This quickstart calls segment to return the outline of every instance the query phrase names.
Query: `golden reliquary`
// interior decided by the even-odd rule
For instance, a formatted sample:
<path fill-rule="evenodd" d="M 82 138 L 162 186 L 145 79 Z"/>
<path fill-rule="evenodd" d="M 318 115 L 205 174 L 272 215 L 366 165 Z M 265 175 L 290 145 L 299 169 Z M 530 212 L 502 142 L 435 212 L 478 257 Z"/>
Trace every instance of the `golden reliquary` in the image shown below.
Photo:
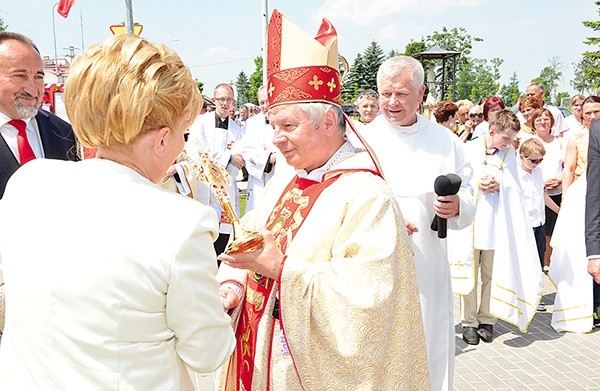
<path fill-rule="evenodd" d="M 260 233 L 247 230 L 243 228 L 236 214 L 228 194 L 227 189 L 231 184 L 232 178 L 225 168 L 221 167 L 205 152 L 199 152 L 199 160 L 197 163 L 183 153 L 179 158 L 177 162 L 184 165 L 186 173 L 192 177 L 203 183 L 209 184 L 221 207 L 233 226 L 232 239 L 225 250 L 225 254 L 236 254 L 254 251 L 260 249 L 264 246 L 264 238 Z"/>

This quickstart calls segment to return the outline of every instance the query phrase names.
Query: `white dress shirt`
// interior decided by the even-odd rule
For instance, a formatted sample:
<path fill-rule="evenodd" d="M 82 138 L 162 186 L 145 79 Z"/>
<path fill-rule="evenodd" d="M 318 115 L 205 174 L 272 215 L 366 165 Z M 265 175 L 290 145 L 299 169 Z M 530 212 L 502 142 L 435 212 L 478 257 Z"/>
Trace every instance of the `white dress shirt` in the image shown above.
<path fill-rule="evenodd" d="M 18 131 L 14 126 L 8 123 L 11 119 L 11 118 L 0 112 L 0 133 L 13 153 L 18 162 L 20 160 L 18 150 L 18 140 L 17 142 Z M 38 158 L 45 158 L 38 126 L 34 116 L 23 120 L 26 124 L 26 131 L 28 140 L 37 159 Z"/>

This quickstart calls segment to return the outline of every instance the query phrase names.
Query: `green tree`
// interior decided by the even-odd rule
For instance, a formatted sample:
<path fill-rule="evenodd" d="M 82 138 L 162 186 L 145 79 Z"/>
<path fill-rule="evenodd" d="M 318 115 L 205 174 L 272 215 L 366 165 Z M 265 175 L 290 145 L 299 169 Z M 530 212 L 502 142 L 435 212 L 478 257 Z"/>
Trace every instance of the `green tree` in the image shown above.
<path fill-rule="evenodd" d="M 195 79 L 196 84 L 201 94 L 203 94 L 204 82 L 200 81 L 197 79 Z"/>
<path fill-rule="evenodd" d="M 394 49 L 393 49 L 387 54 L 386 59 L 390 58 L 395 57 L 402 54 L 402 53 Z"/>
<path fill-rule="evenodd" d="M 435 46 L 439 47 L 446 50 L 459 52 L 460 54 L 457 60 L 456 76 L 457 80 L 457 92 L 456 99 L 467 99 L 471 94 L 471 88 L 468 86 L 469 80 L 473 75 L 469 67 L 472 61 L 470 56 L 474 42 L 480 42 L 483 40 L 478 37 L 472 37 L 463 27 L 449 29 L 444 26 L 439 32 L 435 31 L 430 35 L 415 42 L 411 41 L 406 47 L 405 54 L 413 56 L 418 53 Z M 423 62 L 425 70 L 433 68 L 436 82 L 441 82 L 442 74 L 445 73 L 445 80 L 449 82 L 454 71 L 452 61 L 446 61 L 445 69 L 442 71 L 442 60 L 428 60 Z M 441 91 L 441 83 L 435 94 L 441 99 L 450 97 L 452 93 L 451 87 L 445 91 Z M 463 86 L 459 87 L 461 74 L 463 79 L 462 82 Z"/>
<path fill-rule="evenodd" d="M 588 36 L 583 42 L 595 50 L 584 52 L 582 59 L 576 67 L 576 76 L 573 84 L 572 85 L 581 92 L 586 91 L 594 91 L 600 87 L 600 36 Z M 590 28 L 595 32 L 600 32 L 600 20 L 594 21 L 583 21 L 584 26 Z M 598 13 L 600 16 L 600 0 L 596 0 L 595 3 L 598 7 Z"/>
<path fill-rule="evenodd" d="M 466 63 L 458 69 L 457 82 L 457 99 L 468 99 L 476 103 L 481 99 L 496 95 L 499 90 L 500 86 L 499 82 L 500 76 L 499 68 L 503 61 L 499 58 L 494 58 L 490 60 L 473 58 L 468 58 Z"/>
<path fill-rule="evenodd" d="M 362 53 L 358 53 L 348 72 L 348 76 L 342 86 L 342 101 L 347 104 L 352 104 L 360 92 L 365 89 L 377 89 L 376 77 L 379 67 L 386 58 L 386 54 L 376 41 L 373 40 L 366 49 Z"/>
<path fill-rule="evenodd" d="M 364 80 L 365 72 L 363 57 L 361 53 L 358 53 L 349 70 L 345 81 L 342 86 L 341 90 L 343 102 L 347 104 L 353 104 L 353 103 L 365 82 Z"/>
<path fill-rule="evenodd" d="M 411 40 L 411 42 L 406 45 L 404 54 L 407 56 L 413 56 L 421 52 L 426 50 L 427 48 L 424 42 L 423 38 L 422 37 L 421 41 L 415 41 Z"/>
<path fill-rule="evenodd" d="M 254 104 L 258 104 L 258 90 L 263 84 L 263 60 L 262 56 L 259 56 L 254 59 L 255 68 L 254 72 L 250 75 L 250 88 L 248 92 L 248 101 Z"/>
<path fill-rule="evenodd" d="M 237 92 L 237 102 L 238 106 L 249 102 L 249 98 L 248 94 L 251 86 L 248 78 L 242 69 L 238 76 L 235 84 Z"/>
<path fill-rule="evenodd" d="M 499 94 L 502 99 L 507 107 L 511 107 L 516 104 L 521 93 L 518 86 L 519 82 L 516 72 L 514 72 L 510 79 L 508 85 L 502 85 L 500 89 Z"/>
<path fill-rule="evenodd" d="M 593 58 L 583 57 L 579 62 L 573 64 L 574 68 L 574 78 L 571 82 L 571 85 L 581 94 L 585 94 L 594 90 L 594 84 L 595 80 L 592 73 L 588 72 L 584 72 L 584 69 L 593 69 L 596 65 L 594 65 L 595 61 Z M 599 64 L 596 66 L 600 66 Z"/>
<path fill-rule="evenodd" d="M 562 77 L 562 69 L 563 67 L 558 58 L 559 57 L 553 57 L 548 60 L 549 66 L 544 67 L 541 71 L 539 76 L 534 79 L 530 82 L 541 83 L 544 85 L 545 96 L 545 100 L 552 104 L 559 104 L 553 100 L 558 82 Z"/>
<path fill-rule="evenodd" d="M 555 101 L 557 106 L 563 106 L 562 104 L 562 100 L 566 98 L 568 100 L 570 100 L 570 94 L 567 92 L 563 92 L 560 92 L 555 95 Z M 569 106 L 567 105 L 566 105 L 567 107 Z"/>
<path fill-rule="evenodd" d="M 0 31 L 3 31 L 8 29 L 8 24 L 7 26 L 1 18 L 0 19 Z"/>
<path fill-rule="evenodd" d="M 363 84 L 359 86 L 361 91 L 365 89 L 377 89 L 376 77 L 378 69 L 385 59 L 386 56 L 383 50 L 376 41 L 373 40 L 363 53 L 363 68 L 364 75 Z"/>

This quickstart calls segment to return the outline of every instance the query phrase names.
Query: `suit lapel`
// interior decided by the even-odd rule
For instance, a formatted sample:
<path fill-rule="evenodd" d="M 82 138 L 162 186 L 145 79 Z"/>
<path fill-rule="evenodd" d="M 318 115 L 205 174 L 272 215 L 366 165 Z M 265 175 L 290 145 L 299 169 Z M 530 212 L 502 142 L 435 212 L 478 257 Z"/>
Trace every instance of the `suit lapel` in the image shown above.
<path fill-rule="evenodd" d="M 38 112 L 35 118 L 37 122 L 41 141 L 44 154 L 46 158 L 56 158 L 55 154 L 59 153 L 56 149 L 55 141 L 55 136 L 52 135 L 53 131 L 52 127 L 47 116 L 45 116 L 42 112 Z"/>
<path fill-rule="evenodd" d="M 12 175 L 19 167 L 19 163 L 5 141 L 4 137 L 0 136 L 0 169 L 8 176 Z"/>

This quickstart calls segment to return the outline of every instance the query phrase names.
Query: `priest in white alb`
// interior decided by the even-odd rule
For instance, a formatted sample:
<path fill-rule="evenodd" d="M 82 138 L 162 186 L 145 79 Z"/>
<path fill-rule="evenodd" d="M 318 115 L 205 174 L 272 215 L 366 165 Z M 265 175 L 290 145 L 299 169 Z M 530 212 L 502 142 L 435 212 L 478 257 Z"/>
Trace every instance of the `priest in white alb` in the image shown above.
<path fill-rule="evenodd" d="M 412 57 L 398 56 L 386 60 L 379 68 L 377 78 L 381 115 L 365 127 L 365 137 L 377 156 L 385 177 L 396 196 L 408 229 L 416 266 L 428 356 L 432 390 L 452 390 L 455 344 L 454 340 L 453 301 L 445 239 L 438 238 L 438 233 L 429 228 L 435 215 L 447 220 L 448 229 L 457 229 L 470 225 L 475 211 L 472 188 L 469 183 L 471 168 L 463 153 L 464 145 L 450 130 L 428 120 L 417 112 L 425 91 L 423 66 Z M 449 173 L 457 174 L 463 180 L 457 195 L 435 196 L 434 183 L 437 177 Z"/>

